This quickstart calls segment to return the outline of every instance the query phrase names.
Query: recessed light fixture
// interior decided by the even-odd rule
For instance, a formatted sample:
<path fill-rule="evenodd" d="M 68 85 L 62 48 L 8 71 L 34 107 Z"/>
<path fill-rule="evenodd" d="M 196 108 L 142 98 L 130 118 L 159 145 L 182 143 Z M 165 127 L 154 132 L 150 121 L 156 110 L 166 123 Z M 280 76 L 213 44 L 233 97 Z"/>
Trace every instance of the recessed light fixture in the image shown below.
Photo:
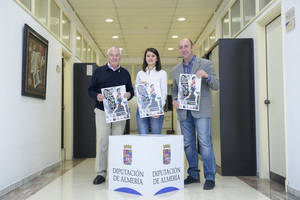
<path fill-rule="evenodd" d="M 183 17 L 181 17 L 176 20 L 181 21 L 185 21 L 187 19 Z"/>
<path fill-rule="evenodd" d="M 227 18 L 223 20 L 223 23 L 229 23 L 229 18 L 228 20 Z"/>
<path fill-rule="evenodd" d="M 215 39 L 215 36 L 210 36 L 210 39 L 213 40 Z"/>
<path fill-rule="evenodd" d="M 170 36 L 174 39 L 178 38 L 178 35 L 177 35 Z"/>
<path fill-rule="evenodd" d="M 114 39 L 118 39 L 120 37 L 116 35 L 111 37 Z"/>
<path fill-rule="evenodd" d="M 122 51 L 124 49 L 122 48 L 118 48 Z"/>
<path fill-rule="evenodd" d="M 77 40 L 81 40 L 81 37 L 79 36 L 76 37 Z"/>
<path fill-rule="evenodd" d="M 168 48 L 169 51 L 173 51 L 175 49 L 173 48 Z"/>
<path fill-rule="evenodd" d="M 115 21 L 113 19 L 107 18 L 105 21 L 109 23 Z"/>

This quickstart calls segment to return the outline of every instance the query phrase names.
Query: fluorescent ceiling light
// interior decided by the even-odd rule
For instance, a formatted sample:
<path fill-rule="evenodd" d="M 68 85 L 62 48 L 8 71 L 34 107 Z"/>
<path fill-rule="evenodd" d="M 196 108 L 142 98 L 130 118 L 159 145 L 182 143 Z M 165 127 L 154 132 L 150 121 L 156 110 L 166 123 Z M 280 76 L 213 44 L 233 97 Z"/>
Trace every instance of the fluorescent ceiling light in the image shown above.
<path fill-rule="evenodd" d="M 169 52 L 170 51 L 174 50 L 174 48 L 168 48 Z"/>
<path fill-rule="evenodd" d="M 111 37 L 114 39 L 118 39 L 119 37 L 120 36 L 115 36 L 117 35 Z"/>
<path fill-rule="evenodd" d="M 109 23 L 115 21 L 113 19 L 107 18 L 105 21 Z"/>
<path fill-rule="evenodd" d="M 176 38 L 178 38 L 178 35 L 172 35 L 174 36 L 170 36 L 175 39 Z"/>
<path fill-rule="evenodd" d="M 223 23 L 229 23 L 229 19 L 227 18 L 223 20 Z"/>
<path fill-rule="evenodd" d="M 181 21 L 185 21 L 187 19 L 183 17 L 181 17 L 176 20 Z"/>

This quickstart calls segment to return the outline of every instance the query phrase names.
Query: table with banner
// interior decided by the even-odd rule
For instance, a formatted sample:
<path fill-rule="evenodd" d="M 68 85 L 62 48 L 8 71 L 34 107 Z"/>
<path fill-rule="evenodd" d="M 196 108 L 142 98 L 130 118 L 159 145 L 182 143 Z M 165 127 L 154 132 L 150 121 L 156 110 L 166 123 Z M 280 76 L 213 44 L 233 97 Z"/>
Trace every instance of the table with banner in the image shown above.
<path fill-rule="evenodd" d="M 116 191 L 130 193 L 140 195 L 156 195 L 184 188 L 184 156 L 183 135 L 124 135 L 120 136 L 109 136 L 109 189 Z"/>

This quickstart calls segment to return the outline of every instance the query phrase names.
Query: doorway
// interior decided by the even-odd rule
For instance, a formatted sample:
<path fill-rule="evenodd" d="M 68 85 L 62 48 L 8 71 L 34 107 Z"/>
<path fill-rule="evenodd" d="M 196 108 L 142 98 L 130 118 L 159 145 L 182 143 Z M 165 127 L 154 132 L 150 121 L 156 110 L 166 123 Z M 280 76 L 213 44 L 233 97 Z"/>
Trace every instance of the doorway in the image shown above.
<path fill-rule="evenodd" d="M 268 130 L 269 152 L 269 164 L 270 178 L 284 185 L 285 184 L 286 170 L 285 145 L 285 130 L 284 103 L 284 87 L 283 76 L 282 53 L 282 35 L 281 20 L 281 16 L 279 16 L 265 26 L 266 50 L 266 61 L 267 65 L 266 69 L 267 83 L 267 97 L 264 103 L 267 105 L 268 121 Z"/>
<path fill-rule="evenodd" d="M 73 117 L 72 108 L 72 64 L 71 55 L 63 49 L 62 54 L 62 61 L 61 74 L 62 86 L 61 93 L 62 91 L 61 98 L 61 142 L 62 156 L 62 160 L 72 160 L 73 156 L 72 149 L 73 149 L 72 122 L 72 115 Z"/>

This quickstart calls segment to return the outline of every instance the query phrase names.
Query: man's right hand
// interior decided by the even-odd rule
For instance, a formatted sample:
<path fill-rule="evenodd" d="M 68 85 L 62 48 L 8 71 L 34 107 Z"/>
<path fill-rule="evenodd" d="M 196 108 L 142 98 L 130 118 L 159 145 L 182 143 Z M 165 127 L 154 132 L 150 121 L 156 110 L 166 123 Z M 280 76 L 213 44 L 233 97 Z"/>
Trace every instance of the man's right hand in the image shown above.
<path fill-rule="evenodd" d="M 172 102 L 174 107 L 177 109 L 179 108 L 179 104 L 178 101 L 174 101 Z"/>
<path fill-rule="evenodd" d="M 97 96 L 97 100 L 100 102 L 102 102 L 104 98 L 102 94 L 99 93 Z"/>

